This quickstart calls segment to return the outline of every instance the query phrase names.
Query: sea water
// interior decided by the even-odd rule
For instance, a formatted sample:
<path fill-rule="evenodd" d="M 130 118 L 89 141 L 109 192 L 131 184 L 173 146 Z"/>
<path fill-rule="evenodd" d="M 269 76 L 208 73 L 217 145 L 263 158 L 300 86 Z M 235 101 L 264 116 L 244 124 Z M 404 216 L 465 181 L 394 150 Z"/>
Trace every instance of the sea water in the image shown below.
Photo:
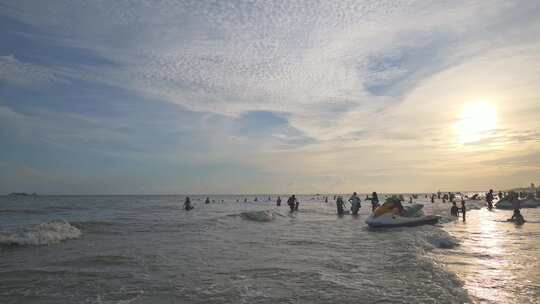
<path fill-rule="evenodd" d="M 540 209 L 524 209 L 523 213 L 528 222 L 519 227 L 504 221 L 511 216 L 511 211 L 501 210 L 487 211 L 481 202 L 470 201 L 466 222 L 448 217 L 450 204 L 437 201 L 433 204 L 423 197 L 414 202 L 424 204 L 424 213 L 444 216 L 439 225 L 386 229 L 369 229 L 364 222 L 371 210 L 370 203 L 363 202 L 359 216 L 337 216 L 332 194 L 326 204 L 323 196 L 310 195 L 300 196 L 299 212 L 290 213 L 284 195 L 281 207 L 275 205 L 276 194 L 267 202 L 268 195 L 248 196 L 232 195 L 228 196 L 209 196 L 213 203 L 204 204 L 205 196 L 192 196 L 193 211 L 183 210 L 184 196 L 66 196 L 0 197 L 0 303 L 345 303 L 540 303 Z"/>

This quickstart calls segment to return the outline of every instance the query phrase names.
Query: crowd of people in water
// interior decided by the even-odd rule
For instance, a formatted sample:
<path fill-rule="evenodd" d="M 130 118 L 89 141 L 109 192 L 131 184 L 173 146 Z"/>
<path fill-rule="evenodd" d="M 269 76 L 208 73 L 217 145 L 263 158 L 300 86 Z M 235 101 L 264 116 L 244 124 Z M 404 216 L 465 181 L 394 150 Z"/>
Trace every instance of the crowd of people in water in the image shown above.
<path fill-rule="evenodd" d="M 514 222 L 520 224 L 526 222 L 520 211 L 520 200 L 525 199 L 531 199 L 540 200 L 540 190 L 536 192 L 513 192 L 515 191 L 504 192 L 500 191 L 496 193 L 491 189 L 482 197 L 478 194 L 474 194 L 470 196 L 452 192 L 444 193 L 440 192 L 432 193 L 430 197 L 431 203 L 434 203 L 436 199 L 442 200 L 443 203 L 449 202 L 452 204 L 450 210 L 450 215 L 454 217 L 459 217 L 461 213 L 464 222 L 466 218 L 467 209 L 466 204 L 466 200 L 485 200 L 488 211 L 493 209 L 496 198 L 500 201 L 504 199 L 511 202 L 514 210 L 512 217 L 508 221 Z M 357 215 L 361 207 L 361 199 L 357 192 L 355 192 L 345 201 L 342 195 L 334 195 L 333 199 L 335 202 L 338 215 L 348 214 Z M 392 202 L 395 212 L 399 214 L 405 214 L 405 209 L 402 204 L 405 200 L 404 195 L 394 195 L 389 197 L 385 194 L 386 202 Z M 374 212 L 380 205 L 379 195 L 375 192 L 372 192 L 371 196 L 367 195 L 364 200 L 371 202 L 371 211 Z M 287 202 L 291 212 L 298 211 L 300 202 L 294 194 L 288 197 Z M 184 209 L 188 211 L 194 208 L 189 197 L 186 197 L 184 204 Z M 409 198 L 409 203 L 412 204 L 414 200 L 418 198 L 418 195 L 412 194 Z M 206 197 L 204 204 L 214 203 L 217 201 Z M 282 200 L 280 195 L 276 200 L 276 206 L 281 206 Z M 330 202 L 328 196 L 323 196 L 324 203 Z M 345 209 L 346 203 L 350 203 L 350 211 Z M 460 198 L 460 207 L 458 207 L 456 198 Z M 254 197 L 253 202 L 259 202 L 258 197 Z M 268 196 L 267 201 L 272 201 L 271 196 Z M 248 198 L 244 197 L 244 202 L 248 203 Z M 235 200 L 240 203 L 240 198 Z M 425 198 L 429 198 L 426 193 Z M 221 199 L 221 204 L 225 201 Z"/>

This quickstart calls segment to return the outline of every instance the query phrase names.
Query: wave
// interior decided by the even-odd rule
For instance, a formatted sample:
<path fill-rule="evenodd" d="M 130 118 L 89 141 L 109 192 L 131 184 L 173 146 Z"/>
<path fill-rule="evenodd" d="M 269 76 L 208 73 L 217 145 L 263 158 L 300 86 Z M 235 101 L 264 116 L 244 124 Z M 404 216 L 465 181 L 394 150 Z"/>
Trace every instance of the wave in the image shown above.
<path fill-rule="evenodd" d="M 404 234 L 402 242 L 412 244 L 417 248 L 421 250 L 425 250 L 429 251 L 437 248 L 440 249 L 449 249 L 454 248 L 460 245 L 460 243 L 458 239 L 452 236 L 447 232 L 439 227 L 435 226 L 425 226 L 412 233 Z"/>
<path fill-rule="evenodd" d="M 450 249 L 459 246 L 459 241 L 444 231 L 442 231 L 443 233 L 436 234 L 430 235 L 426 237 L 427 242 L 437 248 L 444 249 Z"/>
<path fill-rule="evenodd" d="M 60 242 L 69 239 L 75 239 L 81 236 L 82 234 L 80 230 L 69 223 L 61 220 L 55 220 L 49 222 L 36 225 L 27 226 L 12 230 L 0 231 L 0 245 L 15 246 L 28 246 L 47 245 Z"/>
<path fill-rule="evenodd" d="M 114 221 L 100 220 L 91 220 L 89 221 L 72 221 L 71 225 L 85 232 L 85 234 L 97 234 L 118 235 L 128 233 L 140 226 L 136 225 L 129 225 Z"/>
<path fill-rule="evenodd" d="M 251 211 L 243 212 L 239 215 L 243 218 L 247 220 L 255 221 L 260 222 L 269 222 L 274 220 L 278 215 L 281 216 L 281 214 L 271 210 L 264 210 L 260 211 Z"/>
<path fill-rule="evenodd" d="M 91 228 L 105 226 L 111 226 L 115 225 L 115 223 L 108 221 L 75 221 L 70 223 L 73 225 L 81 229 L 84 228 Z"/>

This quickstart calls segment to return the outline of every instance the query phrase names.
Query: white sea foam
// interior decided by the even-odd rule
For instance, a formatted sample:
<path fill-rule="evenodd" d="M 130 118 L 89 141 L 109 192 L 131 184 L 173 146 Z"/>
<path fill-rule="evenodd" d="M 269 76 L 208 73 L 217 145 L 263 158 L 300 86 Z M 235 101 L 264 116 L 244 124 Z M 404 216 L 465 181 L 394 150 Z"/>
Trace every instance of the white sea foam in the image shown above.
<path fill-rule="evenodd" d="M 428 237 L 427 239 L 429 243 L 438 248 L 447 249 L 453 248 L 459 245 L 459 241 L 453 237 L 449 235 L 433 235 Z"/>
<path fill-rule="evenodd" d="M 431 250 L 435 248 L 446 249 L 450 249 L 459 246 L 459 240 L 452 236 L 447 232 L 437 227 L 430 226 L 426 226 L 425 230 L 421 230 L 411 236 L 418 246 L 425 250 Z"/>
<path fill-rule="evenodd" d="M 68 222 L 60 220 L 56 220 L 36 225 L 26 226 L 21 228 L 10 230 L 0 231 L 0 245 L 18 245 L 22 246 L 33 245 L 47 245 L 69 239 L 74 239 L 80 237 L 82 233 L 79 229 L 71 225 Z"/>
<path fill-rule="evenodd" d="M 261 222 L 268 222 L 272 221 L 276 218 L 276 214 L 274 211 L 270 210 L 263 210 L 261 211 L 254 211 L 242 212 L 241 215 L 242 218 L 249 220 Z"/>

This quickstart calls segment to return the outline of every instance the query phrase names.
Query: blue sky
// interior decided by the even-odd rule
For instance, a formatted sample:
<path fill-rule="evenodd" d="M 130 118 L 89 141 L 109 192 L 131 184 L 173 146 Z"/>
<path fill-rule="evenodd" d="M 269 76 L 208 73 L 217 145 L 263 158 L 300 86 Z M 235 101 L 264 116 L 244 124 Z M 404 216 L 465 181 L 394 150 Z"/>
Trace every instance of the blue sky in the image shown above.
<path fill-rule="evenodd" d="M 0 193 L 19 191 L 66 194 L 175 193 L 246 193 L 412 191 L 505 188 L 540 181 L 540 92 L 540 6 L 537 1 L 455 1 L 451 2 L 399 1 L 222 1 L 0 1 Z M 493 118 L 466 109 L 493 109 Z"/>

